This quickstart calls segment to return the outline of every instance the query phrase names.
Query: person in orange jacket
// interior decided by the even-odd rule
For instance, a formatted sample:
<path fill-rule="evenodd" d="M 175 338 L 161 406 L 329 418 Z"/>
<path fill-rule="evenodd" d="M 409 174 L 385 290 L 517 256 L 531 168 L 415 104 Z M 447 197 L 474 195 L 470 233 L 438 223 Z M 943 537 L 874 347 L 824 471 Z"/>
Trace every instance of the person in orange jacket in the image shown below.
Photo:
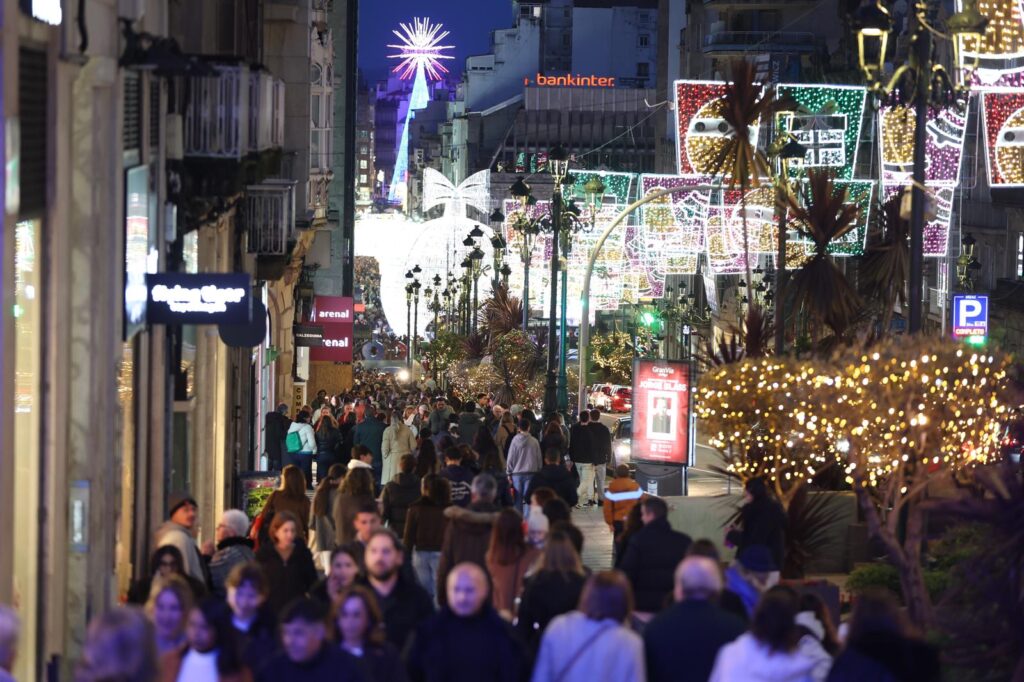
<path fill-rule="evenodd" d="M 606 523 L 616 538 L 621 533 L 626 519 L 632 509 L 645 495 L 639 484 L 634 480 L 630 478 L 628 466 L 620 463 L 615 469 L 615 477 L 609 484 L 605 494 L 605 502 L 603 510 Z"/>

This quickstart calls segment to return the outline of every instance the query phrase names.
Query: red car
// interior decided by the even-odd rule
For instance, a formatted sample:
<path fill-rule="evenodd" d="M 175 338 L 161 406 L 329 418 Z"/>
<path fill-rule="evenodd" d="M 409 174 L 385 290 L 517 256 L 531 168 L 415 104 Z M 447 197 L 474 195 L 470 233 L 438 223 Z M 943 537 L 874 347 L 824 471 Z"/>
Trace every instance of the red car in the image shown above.
<path fill-rule="evenodd" d="M 622 412 L 626 413 L 631 412 L 631 404 L 632 396 L 631 389 L 627 387 L 617 387 L 613 389 L 611 396 L 610 409 L 611 412 Z"/>

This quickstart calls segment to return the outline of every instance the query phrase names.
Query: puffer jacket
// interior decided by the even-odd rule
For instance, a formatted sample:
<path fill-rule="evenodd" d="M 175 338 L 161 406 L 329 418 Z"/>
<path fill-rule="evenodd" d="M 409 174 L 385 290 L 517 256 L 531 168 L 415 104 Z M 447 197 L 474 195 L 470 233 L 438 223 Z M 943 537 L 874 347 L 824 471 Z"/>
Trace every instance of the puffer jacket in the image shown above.
<path fill-rule="evenodd" d="M 500 508 L 493 503 L 475 502 L 464 508 L 453 505 L 445 509 L 445 515 L 448 519 L 437 575 L 437 597 L 442 606 L 446 604 L 446 585 L 448 572 L 457 564 L 468 561 L 476 564 L 486 571 L 486 553 L 489 546 L 493 526 Z"/>
<path fill-rule="evenodd" d="M 624 523 L 632 509 L 645 495 L 639 484 L 634 480 L 626 477 L 613 479 L 605 492 L 605 502 L 603 508 L 605 522 L 609 525 L 613 525 L 616 521 Z"/>

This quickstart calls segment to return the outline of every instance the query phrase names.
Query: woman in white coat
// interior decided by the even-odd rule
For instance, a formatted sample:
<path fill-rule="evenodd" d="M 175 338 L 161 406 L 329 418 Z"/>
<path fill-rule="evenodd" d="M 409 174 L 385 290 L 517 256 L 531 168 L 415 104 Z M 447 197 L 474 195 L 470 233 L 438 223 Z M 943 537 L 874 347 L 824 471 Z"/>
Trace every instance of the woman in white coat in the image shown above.
<path fill-rule="evenodd" d="M 397 414 L 393 414 L 389 426 L 384 430 L 381 449 L 383 464 L 380 484 L 383 486 L 390 482 L 399 471 L 399 461 L 403 455 L 412 453 L 416 446 L 416 438 L 412 431 Z"/>
<path fill-rule="evenodd" d="M 545 630 L 531 682 L 591 682 L 595 680 L 614 680 L 618 682 L 643 682 L 646 678 L 644 651 L 642 638 L 625 625 L 633 610 L 632 590 L 627 578 L 619 571 L 604 571 L 591 576 L 583 588 L 578 609 L 554 618 Z"/>

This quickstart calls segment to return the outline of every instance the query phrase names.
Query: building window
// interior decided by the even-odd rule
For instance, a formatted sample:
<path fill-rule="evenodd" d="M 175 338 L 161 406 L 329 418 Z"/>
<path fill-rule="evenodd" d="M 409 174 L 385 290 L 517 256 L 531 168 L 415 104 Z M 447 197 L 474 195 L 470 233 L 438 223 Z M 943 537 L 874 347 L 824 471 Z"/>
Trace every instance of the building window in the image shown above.
<path fill-rule="evenodd" d="M 359 175 L 359 182 L 361 185 L 365 185 L 367 183 L 368 179 L 368 175 L 364 173 Z"/>
<path fill-rule="evenodd" d="M 332 101 L 333 95 L 332 87 L 324 77 L 324 69 L 315 63 L 311 65 L 310 76 L 311 80 L 310 99 L 311 124 L 310 141 L 310 170 L 329 170 L 332 151 L 333 105 Z"/>
<path fill-rule="evenodd" d="M 649 42 L 650 38 L 649 35 L 642 34 L 638 36 L 638 47 L 645 48 L 649 46 Z"/>
<path fill-rule="evenodd" d="M 361 170 L 366 170 L 368 167 L 367 160 L 365 159 L 361 159 L 359 163 L 359 166 Z"/>
<path fill-rule="evenodd" d="M 650 66 L 648 62 L 641 62 L 637 64 L 637 68 L 636 73 L 638 78 L 645 78 L 649 77 L 649 68 Z"/>
<path fill-rule="evenodd" d="M 1018 233 L 1016 255 L 1016 277 L 1019 279 L 1024 279 L 1024 232 Z"/>

